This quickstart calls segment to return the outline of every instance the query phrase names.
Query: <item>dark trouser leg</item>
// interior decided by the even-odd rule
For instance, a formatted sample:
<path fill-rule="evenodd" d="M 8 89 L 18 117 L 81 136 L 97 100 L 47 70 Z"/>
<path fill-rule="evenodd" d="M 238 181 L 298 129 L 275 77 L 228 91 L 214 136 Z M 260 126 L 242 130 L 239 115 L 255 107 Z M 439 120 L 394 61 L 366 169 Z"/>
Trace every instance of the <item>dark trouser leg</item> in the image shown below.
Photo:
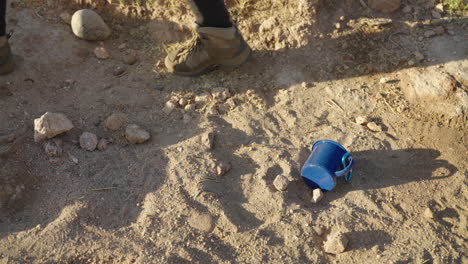
<path fill-rule="evenodd" d="M 197 17 L 197 23 L 204 27 L 223 27 L 225 28 L 233 26 L 230 20 L 230 17 L 225 5 L 224 0 L 187 0 L 191 5 L 193 10 Z"/>
<path fill-rule="evenodd" d="M 0 36 L 2 36 L 6 35 L 6 0 L 0 0 Z"/>

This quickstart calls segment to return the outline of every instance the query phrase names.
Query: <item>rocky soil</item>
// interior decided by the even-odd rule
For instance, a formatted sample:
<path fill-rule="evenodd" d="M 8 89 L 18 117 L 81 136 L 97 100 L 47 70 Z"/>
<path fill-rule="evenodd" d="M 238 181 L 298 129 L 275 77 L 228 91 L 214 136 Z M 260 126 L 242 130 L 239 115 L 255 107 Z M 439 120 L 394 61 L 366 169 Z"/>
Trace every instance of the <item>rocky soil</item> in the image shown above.
<path fill-rule="evenodd" d="M 299 1 L 226 1 L 234 19 L 254 52 L 246 64 L 231 72 L 218 71 L 198 78 L 184 78 L 168 74 L 163 64 L 165 54 L 190 37 L 191 14 L 182 1 L 16 1 L 9 1 L 8 24 L 17 68 L 14 73 L 0 77 L 0 257 L 2 263 L 467 263 L 467 241 L 468 111 L 468 20 L 463 12 L 452 14 L 437 1 L 334 1 L 303 0 Z M 310 189 L 301 179 L 300 169 L 310 153 L 312 144 L 319 139 L 331 139 L 339 142 L 351 152 L 356 161 L 351 182 L 339 180 L 336 188 L 328 193 Z M 95 35 L 84 29 L 94 28 L 83 16 L 92 17 L 100 27 Z M 77 13 L 82 8 L 94 9 L 95 13 Z"/>

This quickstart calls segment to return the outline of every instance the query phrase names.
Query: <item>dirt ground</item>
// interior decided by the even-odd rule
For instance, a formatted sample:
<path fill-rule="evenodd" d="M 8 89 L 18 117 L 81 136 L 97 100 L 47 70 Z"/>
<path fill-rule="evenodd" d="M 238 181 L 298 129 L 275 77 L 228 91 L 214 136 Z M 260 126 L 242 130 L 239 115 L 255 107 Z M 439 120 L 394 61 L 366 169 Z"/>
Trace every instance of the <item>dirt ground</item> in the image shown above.
<path fill-rule="evenodd" d="M 234 19 L 254 52 L 245 65 L 231 72 L 218 71 L 199 78 L 178 77 L 167 73 L 162 62 L 167 51 L 188 36 L 187 25 L 194 20 L 182 1 L 160 0 L 125 6 L 98 0 L 90 4 L 51 0 L 43 2 L 14 0 L 8 13 L 8 22 L 13 34 L 10 40 L 17 64 L 16 72 L 0 78 L 0 263 L 426 263 L 468 263 L 467 249 L 468 103 L 468 20 L 462 16 L 445 16 L 440 20 L 430 18 L 433 4 L 428 1 L 402 1 L 402 7 L 391 15 L 382 14 L 363 6 L 360 1 L 266 1 L 227 1 Z M 301 179 L 300 170 L 314 142 L 321 139 L 337 140 L 352 153 L 356 161 L 352 182 L 342 181 L 317 204 L 311 203 L 311 191 Z M 57 137 L 63 141 L 63 154 L 58 157 L 47 157 L 42 144 L 33 141 L 33 121 L 47 111 L 64 113 L 75 125 L 74 129 Z M 71 13 L 85 7 L 95 8 L 112 29 L 112 36 L 104 42 L 89 42 L 76 38 L 59 16 L 62 11 Z M 211 105 L 189 113 L 177 109 L 168 115 L 162 111 L 166 101 L 175 96 L 189 98 L 212 90 L 218 87 L 230 89 L 232 106 L 219 114 L 210 114 Z M 151 133 L 151 139 L 143 144 L 129 146 L 121 131 L 111 132 L 102 123 L 113 112 L 121 112 Z M 107 150 L 90 152 L 80 148 L 78 138 L 85 130 L 112 141 Z M 345 252 L 337 255 L 324 253 L 323 245 L 329 234 L 338 230 L 347 234 L 349 243 Z M 285 175 L 291 182 L 285 192 L 276 191 L 272 184 L 277 175 Z M 139 59 L 135 65 L 123 65 L 122 58 L 126 49 L 137 50 Z M 354 120 L 361 115 L 379 125 L 383 131 L 372 131 Z M 110 53 L 110 59 L 98 60 L 92 52 L 97 46 L 104 46 Z M 214 147 L 210 150 L 202 140 L 209 131 L 215 134 Z M 232 169 L 222 176 L 217 176 L 217 166 L 230 163 Z M 118 66 L 125 67 L 124 75 L 114 76 L 113 71 Z M 438 27 L 444 28 L 440 35 L 424 36 Z M 413 7 L 409 13 L 402 12 L 405 5 Z M 388 25 L 382 18 L 393 20 Z"/>

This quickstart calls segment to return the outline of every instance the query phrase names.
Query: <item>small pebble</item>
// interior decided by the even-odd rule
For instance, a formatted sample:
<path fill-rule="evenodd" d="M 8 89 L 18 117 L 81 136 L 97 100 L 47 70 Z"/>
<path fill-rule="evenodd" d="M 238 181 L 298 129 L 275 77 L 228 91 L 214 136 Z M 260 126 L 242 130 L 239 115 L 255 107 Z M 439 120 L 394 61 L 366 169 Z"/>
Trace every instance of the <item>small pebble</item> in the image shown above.
<path fill-rule="evenodd" d="M 188 103 L 188 100 L 185 98 L 181 98 L 178 102 L 178 103 L 181 107 L 185 107 Z"/>
<path fill-rule="evenodd" d="M 312 197 L 311 201 L 314 203 L 318 203 L 319 201 L 323 199 L 324 195 L 322 190 L 319 188 L 315 189 L 314 189 L 312 193 Z"/>
<path fill-rule="evenodd" d="M 171 114 L 174 109 L 178 107 L 177 106 L 178 102 L 176 101 L 170 100 L 166 102 L 165 107 L 161 110 L 167 115 Z"/>
<path fill-rule="evenodd" d="M 115 131 L 120 129 L 126 125 L 128 121 L 128 119 L 126 115 L 122 113 L 114 113 L 108 117 L 104 122 L 107 129 L 108 128 L 110 130 Z"/>
<path fill-rule="evenodd" d="M 201 141 L 202 145 L 203 145 L 209 149 L 213 149 L 214 145 L 215 138 L 215 134 L 212 130 L 201 135 Z"/>
<path fill-rule="evenodd" d="M 100 139 L 98 143 L 97 148 L 98 150 L 103 151 L 107 149 L 108 145 L 108 141 L 105 139 Z"/>
<path fill-rule="evenodd" d="M 374 122 L 371 122 L 367 123 L 367 126 L 371 131 L 376 132 L 381 132 L 382 130 L 381 126 L 380 126 Z"/>
<path fill-rule="evenodd" d="M 430 208 L 428 206 L 424 211 L 423 216 L 424 214 L 424 217 L 431 219 L 435 218 L 434 217 L 434 214 Z"/>
<path fill-rule="evenodd" d="M 424 32 L 424 37 L 428 38 L 432 37 L 436 35 L 436 32 L 432 30 L 427 30 L 429 31 Z"/>
<path fill-rule="evenodd" d="M 408 66 L 414 66 L 416 64 L 415 60 L 411 59 L 408 61 Z"/>
<path fill-rule="evenodd" d="M 104 60 L 108 59 L 110 56 L 107 50 L 103 47 L 96 47 L 94 50 L 94 52 L 95 56 L 99 59 Z"/>
<path fill-rule="evenodd" d="M 44 149 L 46 153 L 49 157 L 56 157 L 61 156 L 62 152 L 62 140 L 58 139 L 53 139 L 46 141 L 44 144 Z"/>
<path fill-rule="evenodd" d="M 336 232 L 336 233 L 331 234 L 327 237 L 327 241 L 324 244 L 324 251 L 327 253 L 334 254 L 338 254 L 344 252 L 349 242 L 349 240 L 345 234 L 340 232 Z"/>
<path fill-rule="evenodd" d="M 289 182 L 288 178 L 282 175 L 278 175 L 273 182 L 274 187 L 279 191 L 285 191 L 287 188 L 289 184 Z"/>
<path fill-rule="evenodd" d="M 145 130 L 139 126 L 135 124 L 131 124 L 126 127 L 125 132 L 125 136 L 129 143 L 132 144 L 139 144 L 143 143 L 149 139 L 150 139 L 150 133 Z"/>
<path fill-rule="evenodd" d="M 366 125 L 367 123 L 368 122 L 366 117 L 362 116 L 359 116 L 355 118 L 356 123 L 360 125 Z"/>
<path fill-rule="evenodd" d="M 195 99 L 195 103 L 197 104 L 201 104 L 199 105 L 205 104 L 211 101 L 212 100 L 212 96 L 210 94 L 206 93 L 202 93 L 202 94 L 196 96 Z"/>
<path fill-rule="evenodd" d="M 440 3 L 436 5 L 434 9 L 438 12 L 441 13 L 445 12 L 444 11 L 444 4 L 442 3 Z"/>
<path fill-rule="evenodd" d="M 136 63 L 138 60 L 138 53 L 134 50 L 128 50 L 124 56 L 123 57 L 123 62 L 128 65 L 132 65 Z"/>
<path fill-rule="evenodd" d="M 219 177 L 223 176 L 228 172 L 230 171 L 232 167 L 230 163 L 226 162 L 221 162 L 216 168 L 216 173 Z"/>
<path fill-rule="evenodd" d="M 414 53 L 415 59 L 419 62 L 420 62 L 424 60 L 424 56 L 421 52 L 417 51 Z"/>
<path fill-rule="evenodd" d="M 382 84 L 388 83 L 391 79 L 386 77 L 383 77 L 378 81 Z"/>
<path fill-rule="evenodd" d="M 98 139 L 96 135 L 92 133 L 88 132 L 85 132 L 80 136 L 79 141 L 81 148 L 82 148 L 89 151 L 94 151 L 96 148 L 98 143 Z"/>
<path fill-rule="evenodd" d="M 125 68 L 121 67 L 122 66 L 118 66 L 114 68 L 113 74 L 114 76 L 118 76 L 122 75 L 125 71 Z"/>

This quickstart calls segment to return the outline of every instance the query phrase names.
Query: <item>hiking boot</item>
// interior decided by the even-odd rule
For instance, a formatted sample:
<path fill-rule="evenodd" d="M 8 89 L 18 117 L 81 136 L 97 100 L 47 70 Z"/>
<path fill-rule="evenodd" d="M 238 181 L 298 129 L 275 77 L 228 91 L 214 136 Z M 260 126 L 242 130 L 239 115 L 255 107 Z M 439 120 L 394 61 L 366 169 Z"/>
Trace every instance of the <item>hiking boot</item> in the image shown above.
<path fill-rule="evenodd" d="M 6 74 L 12 71 L 13 71 L 13 58 L 10 47 L 8 41 L 6 37 L 0 37 L 0 75 Z"/>
<path fill-rule="evenodd" d="M 227 68 L 234 68 L 246 61 L 250 54 L 251 50 L 238 31 L 235 27 L 226 28 L 208 27 L 196 27 L 197 38 L 190 42 L 190 44 L 168 55 L 165 60 L 165 64 L 169 71 L 177 75 L 190 76 L 197 76 L 211 71 L 218 67 Z"/>

